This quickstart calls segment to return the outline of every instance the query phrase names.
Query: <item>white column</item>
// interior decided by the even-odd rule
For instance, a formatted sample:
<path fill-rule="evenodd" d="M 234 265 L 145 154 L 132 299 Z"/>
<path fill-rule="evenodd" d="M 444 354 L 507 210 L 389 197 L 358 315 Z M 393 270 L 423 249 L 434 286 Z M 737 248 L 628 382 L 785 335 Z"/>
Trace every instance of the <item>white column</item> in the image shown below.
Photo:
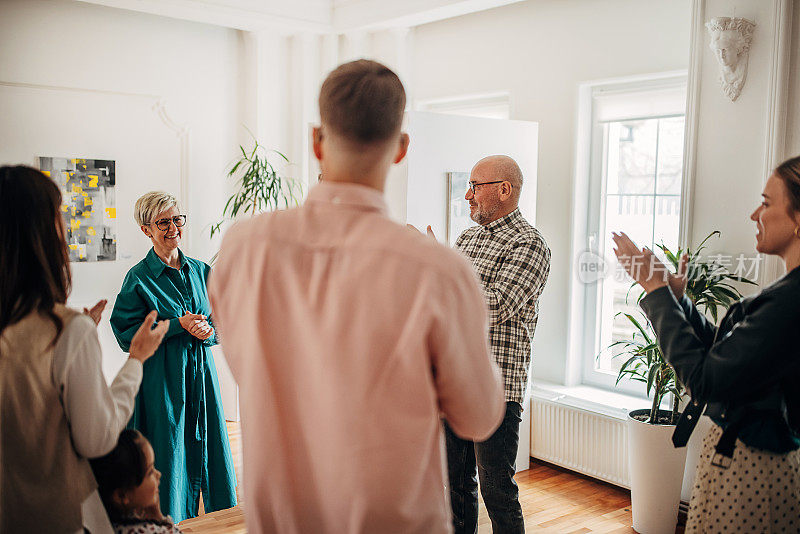
<path fill-rule="evenodd" d="M 363 31 L 355 31 L 344 34 L 344 40 L 342 50 L 342 63 L 370 56 L 370 38 L 369 34 Z"/>
<path fill-rule="evenodd" d="M 273 31 L 244 32 L 243 90 L 242 123 L 264 147 L 283 152 L 289 150 L 288 117 L 286 106 L 289 91 L 288 74 L 288 40 L 286 36 L 277 34 Z M 250 134 L 243 127 L 238 137 L 245 147 L 252 146 L 253 141 Z"/>
<path fill-rule="evenodd" d="M 330 72 L 336 68 L 340 62 L 340 34 L 329 33 L 322 37 L 321 62 L 322 77 L 324 78 Z"/>
<path fill-rule="evenodd" d="M 400 27 L 389 30 L 389 35 L 391 40 L 393 56 L 390 60 L 391 66 L 401 79 L 405 87 L 407 95 L 407 99 L 410 103 L 410 90 L 412 86 L 411 74 L 412 43 L 413 32 L 408 27 Z"/>
<path fill-rule="evenodd" d="M 306 187 L 316 183 L 316 163 L 313 159 L 310 141 L 310 128 L 319 122 L 317 102 L 321 79 L 321 36 L 317 34 L 305 33 L 296 35 L 291 38 L 291 61 L 290 70 L 291 88 L 289 102 L 289 118 L 291 145 L 289 156 L 294 165 L 294 177 L 303 181 Z"/>

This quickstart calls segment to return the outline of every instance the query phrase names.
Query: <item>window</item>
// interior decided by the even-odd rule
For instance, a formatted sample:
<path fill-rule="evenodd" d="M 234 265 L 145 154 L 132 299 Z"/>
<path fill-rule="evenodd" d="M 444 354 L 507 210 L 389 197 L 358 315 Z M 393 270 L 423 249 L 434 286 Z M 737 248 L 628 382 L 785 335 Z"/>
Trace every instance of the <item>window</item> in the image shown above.
<path fill-rule="evenodd" d="M 609 348 L 615 341 L 629 338 L 633 331 L 632 324 L 619 312 L 639 314 L 636 299 L 639 293 L 619 271 L 613 253 L 611 231 L 624 231 L 641 246 L 648 246 L 658 253 L 657 245 L 662 243 L 674 250 L 678 246 L 681 220 L 684 118 L 686 86 L 685 75 L 592 84 L 581 87 L 585 100 L 581 111 L 589 131 L 581 140 L 589 146 L 577 149 L 588 156 L 585 229 L 575 228 L 584 234 L 589 257 L 603 258 L 606 269 L 603 276 L 579 277 L 578 289 L 583 305 L 582 323 L 576 330 L 583 336 L 578 344 L 582 357 L 582 383 L 613 388 L 621 362 Z M 619 390 L 640 395 L 644 393 L 642 383 L 620 383 Z"/>

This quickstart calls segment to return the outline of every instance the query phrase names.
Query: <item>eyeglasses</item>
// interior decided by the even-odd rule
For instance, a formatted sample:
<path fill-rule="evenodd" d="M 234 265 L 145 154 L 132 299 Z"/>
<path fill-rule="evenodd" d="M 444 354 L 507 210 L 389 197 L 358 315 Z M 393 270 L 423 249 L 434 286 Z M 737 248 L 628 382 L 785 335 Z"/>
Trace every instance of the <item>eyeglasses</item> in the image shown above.
<path fill-rule="evenodd" d="M 502 183 L 508 180 L 501 180 L 499 181 L 482 182 L 480 183 L 472 182 L 468 182 L 468 189 L 472 192 L 473 196 L 475 193 L 475 189 L 479 186 L 493 184 Z"/>
<path fill-rule="evenodd" d="M 185 225 L 187 216 L 185 215 L 180 215 L 170 218 L 166 218 L 157 220 L 147 224 L 154 224 L 158 229 L 162 231 L 166 231 L 170 228 L 170 224 L 173 223 L 177 227 L 181 227 Z"/>

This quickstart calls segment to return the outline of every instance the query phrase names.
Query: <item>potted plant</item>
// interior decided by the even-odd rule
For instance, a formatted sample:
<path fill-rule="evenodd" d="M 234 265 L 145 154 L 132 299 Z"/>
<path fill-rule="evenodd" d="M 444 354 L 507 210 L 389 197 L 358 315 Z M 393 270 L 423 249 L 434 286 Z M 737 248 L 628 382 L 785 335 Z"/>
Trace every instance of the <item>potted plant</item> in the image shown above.
<path fill-rule="evenodd" d="M 233 165 L 226 177 L 233 178 L 240 172 L 235 192 L 229 197 L 224 207 L 221 220 L 211 226 L 210 237 L 221 231 L 223 224 L 242 214 L 254 215 L 264 211 L 279 209 L 282 203 L 284 208 L 298 204 L 302 196 L 302 184 L 298 181 L 282 175 L 268 159 L 270 153 L 277 155 L 285 165 L 290 162 L 284 154 L 275 150 L 267 150 L 255 140 L 253 148 L 248 152 L 240 145 L 241 156 Z"/>
<path fill-rule="evenodd" d="M 248 152 L 240 145 L 241 156 L 235 161 L 227 174 L 227 178 L 237 178 L 235 192 L 227 199 L 220 220 L 210 226 L 210 238 L 222 231 L 223 225 L 241 215 L 248 214 L 252 216 L 264 211 L 277 209 L 298 204 L 302 194 L 302 183 L 285 176 L 279 172 L 268 158 L 273 152 L 282 164 L 289 164 L 288 158 L 280 152 L 267 150 L 254 139 L 254 147 Z M 227 418 L 239 421 L 238 387 L 229 372 L 220 374 L 219 378 L 225 405 L 233 408 L 231 412 L 226 411 Z M 225 360 L 221 348 L 218 344 L 212 350 L 217 361 Z M 218 252 L 209 260 L 212 265 L 218 256 Z"/>
<path fill-rule="evenodd" d="M 631 338 L 614 342 L 609 348 L 616 348 L 620 351 L 614 356 L 626 358 L 619 371 L 616 384 L 625 378 L 645 383 L 648 397 L 653 396 L 650 408 L 630 411 L 628 419 L 628 434 L 633 522 L 633 529 L 643 534 L 674 533 L 687 459 L 687 448 L 674 449 L 670 438 L 679 415 L 679 403 L 686 390 L 676 376 L 674 371 L 664 358 L 657 340 L 646 317 L 623 313 L 635 329 Z M 743 295 L 731 282 L 738 282 L 755 285 L 752 281 L 732 273 L 717 258 L 707 262 L 700 257 L 710 238 L 720 234 L 717 230 L 708 235 L 695 250 L 678 250 L 674 253 L 663 244 L 657 246 L 675 272 L 684 253 L 688 254 L 686 294 L 700 310 L 708 314 L 716 322 L 720 310 L 725 310 Z M 696 450 L 691 454 L 689 476 L 692 481 L 700 449 L 695 445 Z M 672 395 L 670 410 L 661 409 L 662 402 L 668 393 Z M 636 303 L 645 295 L 641 293 Z"/>

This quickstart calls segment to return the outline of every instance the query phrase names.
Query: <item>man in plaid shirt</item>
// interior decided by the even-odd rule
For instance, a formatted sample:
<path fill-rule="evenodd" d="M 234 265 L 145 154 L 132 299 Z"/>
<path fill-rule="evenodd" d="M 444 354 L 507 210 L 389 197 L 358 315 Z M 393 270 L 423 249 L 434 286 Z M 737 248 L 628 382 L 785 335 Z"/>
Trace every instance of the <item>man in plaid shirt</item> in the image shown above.
<path fill-rule="evenodd" d="M 550 251 L 540 233 L 523 218 L 518 207 L 523 178 L 520 168 L 509 156 L 489 156 L 479 161 L 472 170 L 465 199 L 469 202 L 471 219 L 478 224 L 464 231 L 456 241 L 455 247 L 470 258 L 482 283 L 490 314 L 490 344 L 493 355 L 502 372 L 505 390 L 506 412 L 502 424 L 486 442 L 474 442 L 461 439 L 445 424 L 451 501 L 455 534 L 477 532 L 478 503 L 478 485 L 476 470 L 480 478 L 481 492 L 495 533 L 524 533 L 524 525 L 517 486 L 513 478 L 519 438 L 519 427 L 531 358 L 531 343 L 538 316 L 538 299 L 548 277 L 550 266 Z"/>

